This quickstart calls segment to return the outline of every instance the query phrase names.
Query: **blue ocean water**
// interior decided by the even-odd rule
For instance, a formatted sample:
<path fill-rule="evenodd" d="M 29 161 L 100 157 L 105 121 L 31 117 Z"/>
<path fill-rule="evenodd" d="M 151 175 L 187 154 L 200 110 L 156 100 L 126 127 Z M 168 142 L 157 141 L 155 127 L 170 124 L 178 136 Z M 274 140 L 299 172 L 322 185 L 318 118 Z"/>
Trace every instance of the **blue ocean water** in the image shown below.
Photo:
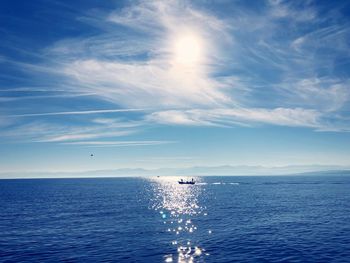
<path fill-rule="evenodd" d="M 179 185 L 175 177 L 73 179 L 0 180 L 0 262 L 220 262 L 350 262 L 350 176 L 272 176 L 270 177 L 208 177 L 196 178 L 197 185 Z"/>

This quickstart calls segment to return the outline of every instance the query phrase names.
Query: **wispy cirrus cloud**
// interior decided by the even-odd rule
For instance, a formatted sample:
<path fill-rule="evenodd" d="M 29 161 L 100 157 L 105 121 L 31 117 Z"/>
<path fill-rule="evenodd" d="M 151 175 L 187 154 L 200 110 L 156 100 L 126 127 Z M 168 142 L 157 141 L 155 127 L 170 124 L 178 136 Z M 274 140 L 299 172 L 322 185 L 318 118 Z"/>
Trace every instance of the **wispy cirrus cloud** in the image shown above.
<path fill-rule="evenodd" d="M 124 106 L 146 107 L 151 105 L 157 107 L 191 107 L 195 105 L 207 106 L 228 103 L 232 103 L 232 98 L 225 93 L 225 89 L 232 87 L 211 77 L 220 54 L 215 44 L 211 40 L 210 35 L 214 34 L 222 37 L 221 42 L 226 41 L 226 24 L 214 17 L 204 13 L 195 11 L 189 4 L 183 4 L 179 1 L 164 2 L 158 1 L 143 1 L 118 12 L 114 12 L 107 17 L 107 21 L 114 24 L 115 28 L 126 27 L 133 32 L 121 40 L 115 37 L 112 41 L 112 34 L 93 39 L 94 47 L 100 50 L 97 54 L 84 59 L 78 58 L 61 68 L 62 72 L 67 76 L 77 81 L 91 92 L 95 92 L 104 98 Z M 186 48 L 193 52 L 199 52 L 193 61 L 187 61 Z M 115 59 L 106 59 L 106 54 L 100 54 L 105 45 L 110 45 L 113 40 L 113 44 L 106 53 Z M 64 54 L 71 49 L 63 46 L 68 42 L 63 42 L 60 47 L 55 47 L 54 52 L 64 50 Z M 68 45 L 76 45 L 73 40 Z M 125 49 L 126 41 L 129 48 Z M 187 46 L 181 47 L 182 43 Z"/>
<path fill-rule="evenodd" d="M 238 125 L 271 124 L 275 125 L 295 127 L 308 127 L 317 128 L 321 126 L 320 120 L 321 114 L 314 110 L 308 110 L 300 108 L 288 109 L 284 108 L 270 109 L 257 108 L 253 109 L 241 108 L 243 109 L 215 109 L 203 110 L 197 109 L 182 111 L 175 111 L 177 110 L 159 112 L 151 114 L 149 118 L 160 123 L 177 125 L 175 124 L 190 125 L 223 125 L 221 126 Z"/>
<path fill-rule="evenodd" d="M 66 142 L 61 144 L 70 145 L 78 145 L 90 147 L 119 147 L 140 146 L 150 146 L 168 144 L 176 143 L 176 141 L 157 141 L 146 140 L 142 141 L 90 141 L 70 142 Z"/>
<path fill-rule="evenodd" d="M 85 115 L 98 114 L 109 113 L 128 112 L 138 112 L 145 111 L 145 109 L 101 109 L 99 110 L 94 110 L 74 111 L 66 111 L 56 112 L 36 113 L 31 113 L 12 115 L 7 116 L 10 117 L 27 117 L 46 116 L 50 116 L 69 115 Z"/>
<path fill-rule="evenodd" d="M 6 96 L 0 97 L 0 101 L 5 102 L 19 101 L 28 100 L 35 100 L 52 99 L 56 99 L 60 98 L 63 99 L 76 98 L 90 96 L 94 96 L 97 94 L 91 93 L 72 93 L 70 94 L 64 93 L 60 94 L 48 95 L 33 95 L 25 96 L 27 95 L 17 96 Z"/>
<path fill-rule="evenodd" d="M 271 7 L 269 11 L 270 11 L 271 17 L 277 19 L 290 19 L 296 22 L 312 22 L 316 17 L 317 19 L 317 11 L 310 5 L 310 1 L 297 2 L 278 0 L 269 0 L 268 3 L 269 3 Z"/>
<path fill-rule="evenodd" d="M 250 9 L 237 3 L 231 14 L 220 16 L 220 10 L 213 11 L 209 8 L 204 8 L 196 2 L 176 0 L 172 1 L 138 1 L 119 9 L 92 17 L 80 17 L 79 21 L 99 29 L 93 35 L 62 39 L 43 50 L 51 62 L 50 67 L 44 65 L 16 64 L 25 70 L 55 75 L 64 83 L 59 86 L 63 91 L 91 94 L 97 101 L 106 101 L 123 109 L 149 109 L 141 113 L 142 125 L 160 124 L 214 126 L 253 126 L 262 124 L 312 128 L 316 130 L 325 130 L 334 124 L 333 130 L 347 130 L 343 111 L 349 104 L 349 75 L 334 73 L 339 56 L 349 56 L 349 24 L 341 17 L 336 21 L 332 19 L 332 12 L 322 12 L 311 1 L 295 2 L 273 0 L 260 3 L 261 9 Z M 13 114 L 14 117 L 33 117 L 105 114 L 112 113 L 108 110 L 67 111 L 58 112 Z M 68 140 L 92 139 L 94 132 L 83 134 L 71 132 L 71 134 L 48 137 L 46 141 L 58 142 Z M 99 132 L 101 138 L 111 136 L 109 132 Z"/>
<path fill-rule="evenodd" d="M 19 124 L 13 127 L 10 126 L 0 132 L 0 137 L 7 138 L 7 142 L 15 141 L 16 142 L 30 142 L 53 143 L 71 142 L 84 141 L 94 139 L 122 137 L 137 133 L 142 125 L 142 122 L 124 121 L 116 119 L 97 118 L 95 119 L 89 120 L 82 123 L 80 122 L 63 124 L 58 121 L 56 122 L 49 122 L 41 120 L 36 120 L 23 124 Z"/>
<path fill-rule="evenodd" d="M 313 78 L 301 79 L 295 83 L 292 79 L 284 83 L 279 85 L 280 90 L 284 92 L 285 97 L 284 98 L 286 104 L 290 104 L 296 106 L 314 109 L 324 113 L 334 112 L 342 109 L 350 100 L 350 81 L 341 81 L 337 79 L 321 78 Z"/>
<path fill-rule="evenodd" d="M 69 75 L 76 77 L 79 81 L 88 85 L 91 89 L 102 97 L 114 102 L 125 107 L 191 107 L 194 105 L 217 105 L 230 100 L 224 96 L 225 95 L 213 89 L 212 86 L 218 86 L 215 80 L 196 75 L 192 75 L 191 71 L 187 72 L 178 72 L 168 68 L 164 65 L 160 65 L 154 61 L 139 65 L 133 65 L 125 63 L 109 62 L 105 62 L 93 60 L 88 61 L 78 61 L 65 69 Z"/>

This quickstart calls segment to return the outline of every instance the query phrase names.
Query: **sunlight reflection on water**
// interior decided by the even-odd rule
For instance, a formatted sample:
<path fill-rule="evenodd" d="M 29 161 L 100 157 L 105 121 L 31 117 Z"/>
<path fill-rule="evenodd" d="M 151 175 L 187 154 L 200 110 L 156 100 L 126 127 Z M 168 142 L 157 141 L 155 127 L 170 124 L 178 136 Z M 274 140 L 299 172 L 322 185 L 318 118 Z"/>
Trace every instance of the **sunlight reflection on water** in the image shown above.
<path fill-rule="evenodd" d="M 169 254 L 164 257 L 165 262 L 172 262 L 176 261 L 180 263 L 185 262 L 195 262 L 199 260 L 203 263 L 204 257 L 209 255 L 198 243 L 194 236 L 199 227 L 195 222 L 198 217 L 206 216 L 205 207 L 199 203 L 199 198 L 204 190 L 203 185 L 200 181 L 200 178 L 195 178 L 196 184 L 194 185 L 182 185 L 178 184 L 179 177 L 156 177 L 151 179 L 152 183 L 153 198 L 151 201 L 151 208 L 158 212 L 165 226 L 165 231 L 170 233 L 172 237 L 171 243 L 176 249 L 174 254 Z M 192 178 L 182 178 L 185 180 L 189 180 Z M 207 230 L 209 235 L 212 232 Z"/>

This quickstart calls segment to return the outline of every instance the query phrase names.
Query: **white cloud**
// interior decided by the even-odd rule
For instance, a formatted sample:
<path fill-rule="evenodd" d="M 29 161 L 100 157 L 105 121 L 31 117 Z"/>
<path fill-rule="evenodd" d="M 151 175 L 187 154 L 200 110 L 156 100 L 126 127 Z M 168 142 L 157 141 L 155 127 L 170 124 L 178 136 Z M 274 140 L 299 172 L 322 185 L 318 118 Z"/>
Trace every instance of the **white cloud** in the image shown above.
<path fill-rule="evenodd" d="M 141 124 L 137 122 L 122 122 L 117 120 L 113 120 L 103 123 L 99 122 L 94 119 L 94 120 L 78 124 L 78 123 L 63 124 L 52 122 L 34 120 L 25 124 L 15 126 L 10 129 L 5 129 L 0 132 L 0 137 L 7 138 L 8 142 L 52 142 L 65 142 L 82 141 L 92 139 L 110 138 L 124 136 L 137 133 Z"/>
<path fill-rule="evenodd" d="M 293 7 L 293 2 L 284 1 L 276 0 L 270 0 L 269 2 L 271 6 L 271 10 L 270 10 L 272 17 L 279 18 L 288 18 L 298 22 L 309 22 L 313 20 L 317 15 L 317 14 L 314 8 L 310 7 L 309 2 L 307 1 L 303 1 L 302 3 L 302 7 L 298 6 L 298 8 Z"/>
<path fill-rule="evenodd" d="M 146 109 L 139 114 L 147 121 L 139 125 L 147 125 L 154 123 L 185 125 L 220 125 L 224 126 L 266 124 L 307 127 L 318 129 L 328 127 L 325 119 L 339 117 L 332 113 L 341 110 L 349 101 L 348 82 L 334 76 L 320 78 L 318 72 L 331 72 L 335 56 L 325 56 L 310 49 L 310 45 L 327 40 L 328 49 L 334 47 L 328 43 L 339 36 L 343 37 L 335 44 L 335 52 L 349 49 L 344 39 L 348 32 L 347 26 L 334 25 L 309 28 L 300 31 L 299 23 L 306 22 L 317 24 L 320 20 L 317 10 L 305 2 L 302 9 L 290 2 L 271 0 L 267 8 L 258 12 L 239 10 L 232 17 L 220 18 L 211 15 L 209 10 L 197 9 L 191 1 L 171 1 L 137 1 L 121 10 L 114 11 L 106 17 L 99 17 L 94 20 L 103 30 L 94 36 L 63 39 L 44 52 L 56 62 L 52 68 L 37 65 L 17 64 L 24 69 L 46 73 L 56 72 L 62 76 L 63 90 L 80 94 L 93 94 L 96 98 L 105 100 L 129 111 Z M 82 140 L 110 136 L 113 129 L 131 129 L 133 124 L 113 121 L 103 118 L 91 120 L 91 131 L 77 132 L 67 130 L 68 134 L 59 133 L 47 135 L 41 140 L 52 141 Z M 31 117 L 69 115 L 86 115 L 113 112 L 109 110 L 93 110 L 82 112 L 72 111 L 52 113 L 25 113 L 13 117 Z M 99 125 L 109 128 L 107 133 L 95 128 Z"/>
<path fill-rule="evenodd" d="M 28 113 L 22 114 L 10 115 L 7 117 L 26 117 L 45 116 L 49 116 L 68 115 L 84 115 L 99 114 L 108 113 L 127 112 L 137 112 L 144 111 L 144 109 L 107 109 L 105 110 L 95 110 L 75 111 L 67 111 L 57 112 L 37 113 Z"/>
<path fill-rule="evenodd" d="M 137 32 L 119 38 L 115 37 L 111 32 L 106 36 L 90 38 L 85 41 L 81 39 L 60 41 L 52 50 L 56 55 L 62 54 L 69 62 L 63 61 L 64 66 L 61 70 L 65 75 L 78 82 L 78 87 L 86 92 L 96 93 L 99 97 L 126 107 L 185 107 L 190 108 L 195 105 L 211 107 L 231 103 L 233 99 L 227 93 L 231 86 L 212 77 L 216 70 L 215 65 L 220 63 L 221 52 L 219 47 L 230 41 L 227 25 L 218 19 L 205 13 L 193 9 L 190 4 L 186 4 L 182 1 L 143 1 L 108 16 L 107 20 L 116 24 L 116 31 L 121 25 Z M 76 54 L 76 46 L 81 47 L 80 52 L 75 59 L 69 58 L 69 53 L 72 49 L 71 55 Z M 121 56 L 108 59 L 108 55 L 115 55 L 116 51 Z M 96 50 L 98 54 L 90 54 L 91 47 Z M 182 57 L 192 55 L 193 59 L 189 60 Z M 137 34 L 142 31 L 142 37 Z M 145 56 L 140 60 L 139 56 Z M 125 59 L 126 55 L 130 59 Z"/>
<path fill-rule="evenodd" d="M 237 108 L 238 109 L 215 109 L 203 110 L 199 109 L 195 110 L 175 111 L 163 111 L 154 113 L 149 116 L 150 120 L 165 124 L 169 124 L 200 125 L 224 125 L 241 124 L 245 125 L 247 123 L 256 124 L 260 123 L 286 126 L 303 127 L 310 127 L 317 128 L 321 126 L 320 120 L 321 114 L 314 110 L 310 110 L 299 108 L 290 109 L 286 108 L 267 109 L 261 108 L 241 109 Z"/>
<path fill-rule="evenodd" d="M 340 110 L 346 103 L 350 101 L 350 82 L 340 81 L 336 79 L 322 78 L 308 78 L 306 79 L 302 79 L 296 82 L 293 80 L 286 80 L 286 83 L 280 86 L 285 93 L 287 103 L 292 104 L 298 106 L 302 106 L 306 108 L 312 108 L 320 111 L 325 113 Z"/>
<path fill-rule="evenodd" d="M 165 111 L 155 112 L 147 116 L 147 120 L 152 121 L 159 123 L 167 124 L 186 125 L 200 126 L 205 125 L 203 126 L 213 125 L 212 121 L 203 120 L 203 116 L 202 115 L 203 111 L 190 110 L 186 111 L 174 110 L 168 110 L 170 111 Z"/>
<path fill-rule="evenodd" d="M 150 61 L 146 63 L 136 63 L 108 62 L 92 60 L 86 61 L 77 61 L 70 65 L 65 70 L 67 75 L 74 76 L 80 83 L 85 84 L 85 88 L 97 94 L 101 97 L 127 107 L 159 107 L 170 106 L 190 107 L 194 105 L 219 105 L 217 104 L 228 102 L 230 99 L 221 92 L 219 83 L 194 69 L 187 71 L 178 70 L 159 61 Z"/>
<path fill-rule="evenodd" d="M 116 131 L 104 132 L 98 129 L 94 129 L 96 130 L 82 132 L 77 130 L 75 130 L 71 131 L 66 134 L 64 134 L 58 135 L 60 134 L 48 135 L 41 139 L 34 140 L 37 142 L 54 142 L 73 141 L 85 140 L 89 139 L 100 138 L 113 137 L 129 135 L 133 133 L 133 131 L 128 130 L 127 132 L 126 130 L 120 131 Z"/>
<path fill-rule="evenodd" d="M 69 142 L 63 143 L 61 144 L 70 145 L 81 145 L 91 147 L 118 147 L 139 146 L 150 146 L 167 144 L 176 143 L 175 141 L 151 141 L 145 140 L 147 141 L 89 141 L 73 142 Z"/>
<path fill-rule="evenodd" d="M 292 48 L 297 51 L 300 51 L 301 47 L 305 41 L 305 37 L 303 36 L 301 37 L 299 37 L 292 42 L 291 45 Z"/>

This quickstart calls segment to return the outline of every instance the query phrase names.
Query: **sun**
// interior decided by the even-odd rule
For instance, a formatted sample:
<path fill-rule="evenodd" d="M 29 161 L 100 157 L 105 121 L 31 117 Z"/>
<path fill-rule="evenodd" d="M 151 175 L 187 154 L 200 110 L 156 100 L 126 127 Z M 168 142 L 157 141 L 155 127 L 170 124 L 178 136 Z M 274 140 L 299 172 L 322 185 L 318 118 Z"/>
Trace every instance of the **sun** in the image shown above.
<path fill-rule="evenodd" d="M 201 39 L 197 35 L 193 34 L 186 34 L 178 37 L 174 40 L 174 60 L 176 64 L 187 65 L 193 65 L 197 64 L 202 60 L 203 56 L 203 47 Z"/>

